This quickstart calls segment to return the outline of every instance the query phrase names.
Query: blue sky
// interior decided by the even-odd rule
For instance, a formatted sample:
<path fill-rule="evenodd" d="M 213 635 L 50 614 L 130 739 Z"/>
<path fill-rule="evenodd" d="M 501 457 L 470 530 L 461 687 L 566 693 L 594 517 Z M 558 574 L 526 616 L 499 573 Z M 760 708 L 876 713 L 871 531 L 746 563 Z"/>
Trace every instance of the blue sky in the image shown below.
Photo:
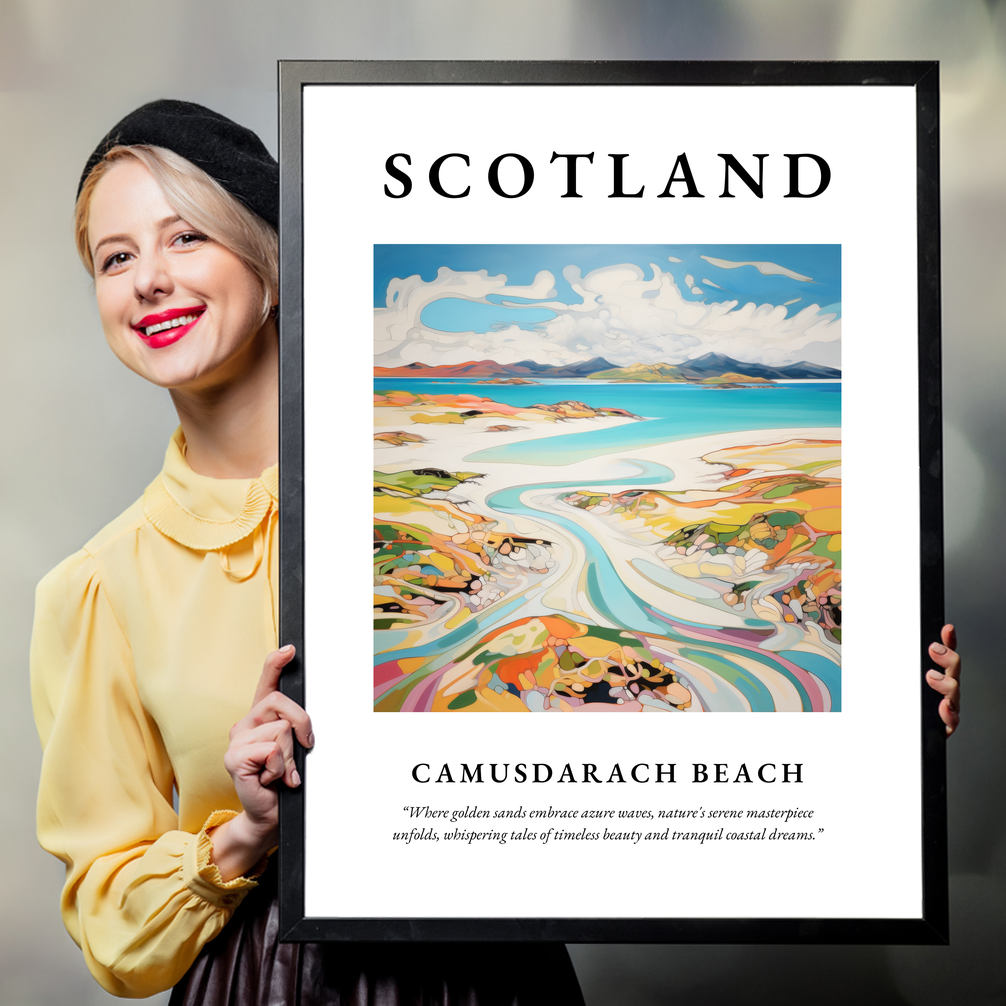
<path fill-rule="evenodd" d="M 484 358 L 503 364 L 532 360 L 544 364 L 566 364 L 601 357 L 623 367 L 635 362 L 678 364 L 713 350 L 742 361 L 778 365 L 806 361 L 839 367 L 841 354 L 841 247 L 837 245 L 374 245 L 375 362 L 382 367 L 415 362 L 451 365 Z"/>
<path fill-rule="evenodd" d="M 646 278 L 652 278 L 651 262 L 672 274 L 685 301 L 720 303 L 729 300 L 786 306 L 788 317 L 812 304 L 841 317 L 841 246 L 834 245 L 374 245 L 374 307 L 385 307 L 389 282 L 418 274 L 427 283 L 435 279 L 442 265 L 458 272 L 488 271 L 490 275 L 506 274 L 509 286 L 529 285 L 540 270 L 548 270 L 555 278 L 556 297 L 543 299 L 577 305 L 580 301 L 562 272 L 568 265 L 577 265 L 582 275 L 598 268 L 629 262 L 642 268 Z M 498 303 L 504 299 L 513 304 L 515 298 L 489 295 L 485 304 L 454 298 L 442 298 L 428 305 L 422 315 L 423 324 L 445 332 L 485 332 L 501 326 L 515 325 L 528 330 L 557 316 L 555 312 L 525 300 L 527 308 L 508 307 Z M 707 262 L 701 256 L 734 262 L 771 262 L 813 280 L 809 283 L 780 274 L 765 275 L 752 265 L 727 268 Z M 684 280 L 689 274 L 702 293 L 694 293 Z"/>

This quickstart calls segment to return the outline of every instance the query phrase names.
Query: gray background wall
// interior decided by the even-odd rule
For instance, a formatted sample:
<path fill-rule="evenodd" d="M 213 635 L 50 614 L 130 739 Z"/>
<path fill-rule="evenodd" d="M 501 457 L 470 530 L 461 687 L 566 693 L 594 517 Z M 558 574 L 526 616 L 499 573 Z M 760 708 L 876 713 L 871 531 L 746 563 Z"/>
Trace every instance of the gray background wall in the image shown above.
<path fill-rule="evenodd" d="M 1005 591 L 1002 541 L 996 529 L 1006 467 L 1003 318 L 1006 253 L 1001 236 L 1006 219 L 1006 5 L 993 0 L 519 0 L 493 4 L 458 0 L 329 0 L 88 0 L 1 0 L 0 5 L 0 431 L 0 767 L 0 864 L 0 1006 L 82 1005 L 107 1001 L 62 928 L 56 907 L 61 871 L 34 843 L 33 811 L 39 752 L 30 712 L 26 665 L 34 585 L 43 573 L 138 496 L 158 468 L 174 418 L 167 396 L 130 375 L 105 348 L 87 277 L 74 256 L 69 225 L 78 172 L 96 140 L 125 112 L 148 99 L 169 96 L 198 100 L 254 127 L 275 150 L 275 61 L 279 58 L 456 58 L 941 59 L 943 86 L 943 233 L 948 617 L 958 623 L 967 659 L 964 726 L 949 748 L 949 791 L 953 945 L 949 948 L 574 947 L 573 952 L 589 1006 L 784 1002 L 990 1005 L 1005 1002 L 1006 815 L 1000 620 Z M 883 617 L 898 618 L 897 583 L 878 584 L 876 603 Z"/>

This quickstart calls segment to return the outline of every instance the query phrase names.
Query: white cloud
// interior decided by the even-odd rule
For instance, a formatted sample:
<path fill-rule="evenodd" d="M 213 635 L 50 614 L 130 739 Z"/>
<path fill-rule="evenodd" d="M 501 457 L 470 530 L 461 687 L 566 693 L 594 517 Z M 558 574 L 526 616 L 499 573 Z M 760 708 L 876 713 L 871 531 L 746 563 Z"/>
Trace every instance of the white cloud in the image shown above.
<path fill-rule="evenodd" d="M 566 364 L 602 356 L 615 365 L 662 362 L 679 363 L 716 351 L 741 361 L 780 365 L 805 359 L 804 348 L 814 343 L 813 353 L 821 354 L 823 342 L 840 345 L 841 321 L 819 314 L 819 305 L 811 304 L 789 318 L 785 307 L 732 300 L 713 302 L 685 300 L 672 274 L 652 264 L 653 277 L 647 280 L 642 269 L 633 264 L 617 264 L 582 274 L 575 265 L 565 267 L 563 274 L 583 303 L 566 304 L 554 299 L 554 277 L 547 270 L 539 273 L 530 287 L 510 287 L 504 275 L 490 276 L 486 271 L 461 273 L 443 267 L 429 284 L 418 276 L 394 280 L 389 288 L 386 307 L 375 310 L 375 363 L 380 366 L 398 366 L 418 361 L 428 365 L 454 365 L 487 358 L 503 364 L 528 360 L 547 365 Z M 538 300 L 534 308 L 549 308 L 558 316 L 528 332 L 515 325 L 500 331 L 455 333 L 437 331 L 421 324 L 422 310 L 435 299 L 450 297 L 486 303 L 489 294 Z"/>
<path fill-rule="evenodd" d="M 701 258 L 717 267 L 731 269 L 746 266 L 753 266 L 764 275 L 783 275 L 798 281 L 809 282 L 815 282 L 812 278 L 795 272 L 787 268 L 771 262 L 758 262 L 754 261 L 736 262 L 700 255 Z"/>

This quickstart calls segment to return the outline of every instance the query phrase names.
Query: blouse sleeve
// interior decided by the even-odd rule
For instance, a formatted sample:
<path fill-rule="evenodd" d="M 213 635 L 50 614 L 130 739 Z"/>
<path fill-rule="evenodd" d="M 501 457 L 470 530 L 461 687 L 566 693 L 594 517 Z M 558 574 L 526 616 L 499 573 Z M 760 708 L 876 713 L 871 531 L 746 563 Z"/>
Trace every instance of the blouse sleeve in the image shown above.
<path fill-rule="evenodd" d="M 255 881 L 244 877 L 225 882 L 210 860 L 211 843 L 206 831 L 235 815 L 232 810 L 214 813 L 197 835 L 180 831 L 172 802 L 173 772 L 157 727 L 140 702 L 130 647 L 100 585 L 93 558 L 85 551 L 68 558 L 38 585 L 31 651 L 31 677 L 34 714 L 44 751 L 37 811 L 38 838 L 41 846 L 64 862 L 67 871 L 60 904 L 66 929 L 82 949 L 89 970 L 104 989 L 120 997 L 146 997 L 171 987 L 184 975 L 205 943 L 217 936 Z"/>

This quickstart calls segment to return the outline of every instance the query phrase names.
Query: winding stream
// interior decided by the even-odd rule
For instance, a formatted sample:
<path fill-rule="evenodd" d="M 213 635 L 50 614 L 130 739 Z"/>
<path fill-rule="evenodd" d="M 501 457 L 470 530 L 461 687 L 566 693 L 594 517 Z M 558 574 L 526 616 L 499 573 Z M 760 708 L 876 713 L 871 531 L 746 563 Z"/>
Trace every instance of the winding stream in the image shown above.
<path fill-rule="evenodd" d="M 817 711 L 841 708 L 839 660 L 798 648 L 804 637 L 804 629 L 725 610 L 718 601 L 700 607 L 703 587 L 695 582 L 685 594 L 674 589 L 671 572 L 660 578 L 650 550 L 639 543 L 638 552 L 651 558 L 632 560 L 620 574 L 609 548 L 588 526 L 603 519 L 579 511 L 573 521 L 555 496 L 591 487 L 666 486 L 676 474 L 664 465 L 631 456 L 631 449 L 736 429 L 743 444 L 743 430 L 840 426 L 840 386 L 817 385 L 726 392 L 692 387 L 592 385 L 560 388 L 452 385 L 434 384 L 414 391 L 427 394 L 472 393 L 519 406 L 566 397 L 609 407 L 621 407 L 656 418 L 609 428 L 520 441 L 465 455 L 464 466 L 493 466 L 495 483 L 507 462 L 561 468 L 563 464 L 603 456 L 609 469 L 613 459 L 630 469 L 621 478 L 582 478 L 523 483 L 488 492 L 483 509 L 533 524 L 550 540 L 574 539 L 582 550 L 582 559 L 568 555 L 562 574 L 578 576 L 588 611 L 568 615 L 581 621 L 623 628 L 645 636 L 649 645 L 664 651 L 705 709 L 770 711 L 780 707 L 780 695 L 790 695 L 783 707 Z M 424 677 L 449 664 L 463 646 L 514 619 L 555 612 L 543 599 L 557 571 L 553 569 L 541 582 L 533 583 L 448 630 L 443 622 L 430 624 L 423 640 L 399 630 L 383 630 L 376 660 L 424 657 Z M 649 594 L 649 601 L 638 593 L 640 582 Z"/>

